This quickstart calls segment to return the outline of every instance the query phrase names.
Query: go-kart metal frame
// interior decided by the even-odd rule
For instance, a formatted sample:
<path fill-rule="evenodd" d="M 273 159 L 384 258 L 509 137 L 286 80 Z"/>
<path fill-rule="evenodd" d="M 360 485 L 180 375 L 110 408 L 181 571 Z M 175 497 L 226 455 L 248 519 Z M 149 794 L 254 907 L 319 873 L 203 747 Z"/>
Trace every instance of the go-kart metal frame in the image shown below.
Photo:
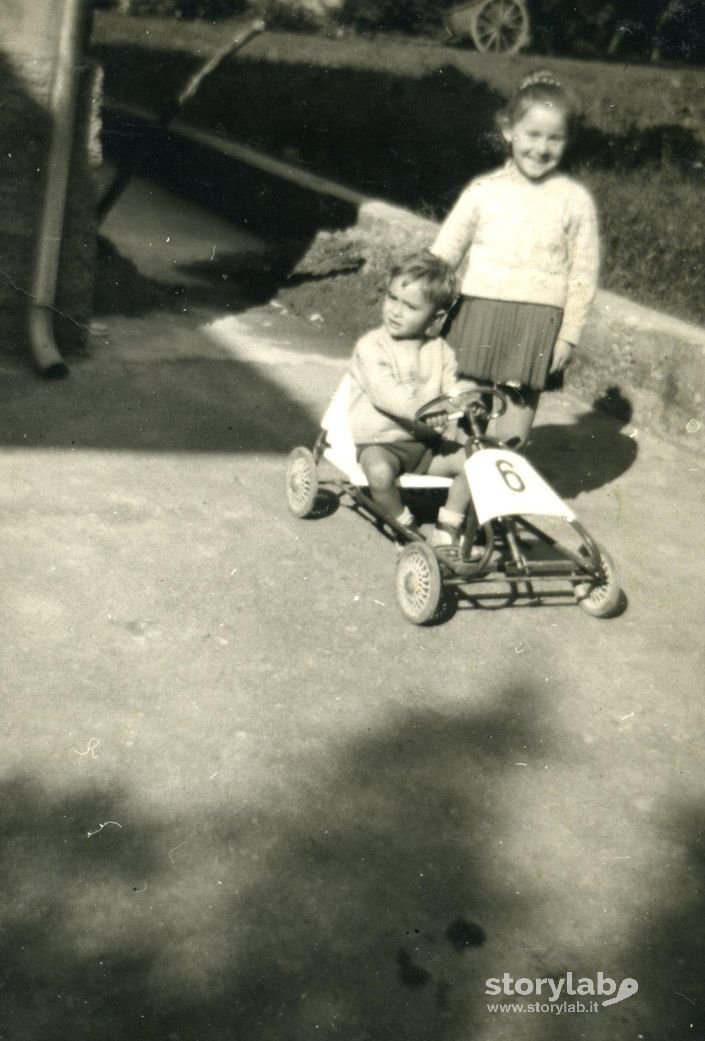
<path fill-rule="evenodd" d="M 497 387 L 480 387 L 428 401 L 416 414 L 417 422 L 444 411 L 449 419 L 461 420 L 467 433 L 465 469 L 473 501 L 459 547 L 433 547 L 419 531 L 405 527 L 381 509 L 369 495 L 365 476 L 358 462 L 346 414 L 350 377 L 344 377 L 323 417 L 320 431 L 312 450 L 299 445 L 289 456 L 286 475 L 286 491 L 289 508 L 296 517 L 305 518 L 320 514 L 323 491 L 331 492 L 377 526 L 381 533 L 401 546 L 396 563 L 395 590 L 400 610 L 409 621 L 423 626 L 446 618 L 462 596 L 475 606 L 494 607 L 519 603 L 537 605 L 551 602 L 576 603 L 593 617 L 608 618 L 621 614 L 627 604 L 612 559 L 526 458 L 485 433 L 488 423 L 506 410 L 507 396 Z M 396 481 L 401 489 L 439 494 L 450 485 L 450 478 L 404 474 Z M 321 476 L 318 469 L 325 461 L 333 466 L 333 476 Z M 569 538 L 553 534 L 557 525 Z"/>

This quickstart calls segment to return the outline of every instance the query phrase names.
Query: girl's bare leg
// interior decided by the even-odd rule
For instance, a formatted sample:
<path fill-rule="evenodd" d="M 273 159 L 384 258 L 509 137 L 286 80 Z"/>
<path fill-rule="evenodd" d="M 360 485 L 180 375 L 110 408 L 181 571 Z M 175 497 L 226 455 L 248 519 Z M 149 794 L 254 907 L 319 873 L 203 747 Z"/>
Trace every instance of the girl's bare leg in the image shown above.
<path fill-rule="evenodd" d="M 511 449 L 519 450 L 525 446 L 528 440 L 539 402 L 540 391 L 523 388 L 519 390 L 502 387 L 508 398 L 507 410 L 504 414 L 494 421 L 494 436 Z"/>

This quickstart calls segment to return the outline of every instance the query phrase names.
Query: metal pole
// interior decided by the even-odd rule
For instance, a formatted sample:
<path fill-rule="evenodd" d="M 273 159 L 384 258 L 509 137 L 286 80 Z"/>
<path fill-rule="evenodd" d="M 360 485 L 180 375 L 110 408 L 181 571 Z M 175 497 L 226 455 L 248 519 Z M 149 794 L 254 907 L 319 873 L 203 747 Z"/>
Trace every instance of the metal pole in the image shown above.
<path fill-rule="evenodd" d="M 28 321 L 30 348 L 34 361 L 42 374 L 47 377 L 66 376 L 68 370 L 55 341 L 53 322 L 61 243 L 73 146 L 79 58 L 82 42 L 86 0 L 64 0 L 50 96 L 51 137 L 38 234 Z"/>

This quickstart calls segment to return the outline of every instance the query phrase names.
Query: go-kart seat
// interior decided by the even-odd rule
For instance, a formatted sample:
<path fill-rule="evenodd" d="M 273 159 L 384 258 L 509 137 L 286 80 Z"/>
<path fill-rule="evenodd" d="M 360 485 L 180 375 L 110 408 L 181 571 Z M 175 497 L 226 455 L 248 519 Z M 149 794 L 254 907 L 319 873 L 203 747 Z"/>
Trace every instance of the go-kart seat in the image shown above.
<path fill-rule="evenodd" d="M 322 455 L 347 477 L 356 486 L 367 486 L 367 480 L 363 471 L 356 458 L 356 450 L 350 429 L 348 417 L 348 402 L 351 383 L 350 374 L 346 374 L 341 381 L 330 402 L 321 422 L 321 427 L 325 431 L 327 446 Z M 402 488 L 430 489 L 447 488 L 452 484 L 451 478 L 421 474 L 402 474 L 395 483 Z"/>

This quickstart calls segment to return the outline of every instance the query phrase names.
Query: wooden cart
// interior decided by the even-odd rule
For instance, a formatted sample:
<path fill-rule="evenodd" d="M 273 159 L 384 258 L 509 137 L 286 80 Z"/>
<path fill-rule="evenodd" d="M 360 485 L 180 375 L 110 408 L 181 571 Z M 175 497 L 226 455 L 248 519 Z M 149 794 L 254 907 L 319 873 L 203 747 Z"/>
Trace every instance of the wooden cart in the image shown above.
<path fill-rule="evenodd" d="M 528 44 L 530 39 L 530 23 L 529 14 L 524 0 L 472 0 L 449 10 L 445 18 L 446 24 L 450 32 L 459 39 L 471 38 L 478 51 L 495 53 L 512 54 L 517 52 Z"/>

